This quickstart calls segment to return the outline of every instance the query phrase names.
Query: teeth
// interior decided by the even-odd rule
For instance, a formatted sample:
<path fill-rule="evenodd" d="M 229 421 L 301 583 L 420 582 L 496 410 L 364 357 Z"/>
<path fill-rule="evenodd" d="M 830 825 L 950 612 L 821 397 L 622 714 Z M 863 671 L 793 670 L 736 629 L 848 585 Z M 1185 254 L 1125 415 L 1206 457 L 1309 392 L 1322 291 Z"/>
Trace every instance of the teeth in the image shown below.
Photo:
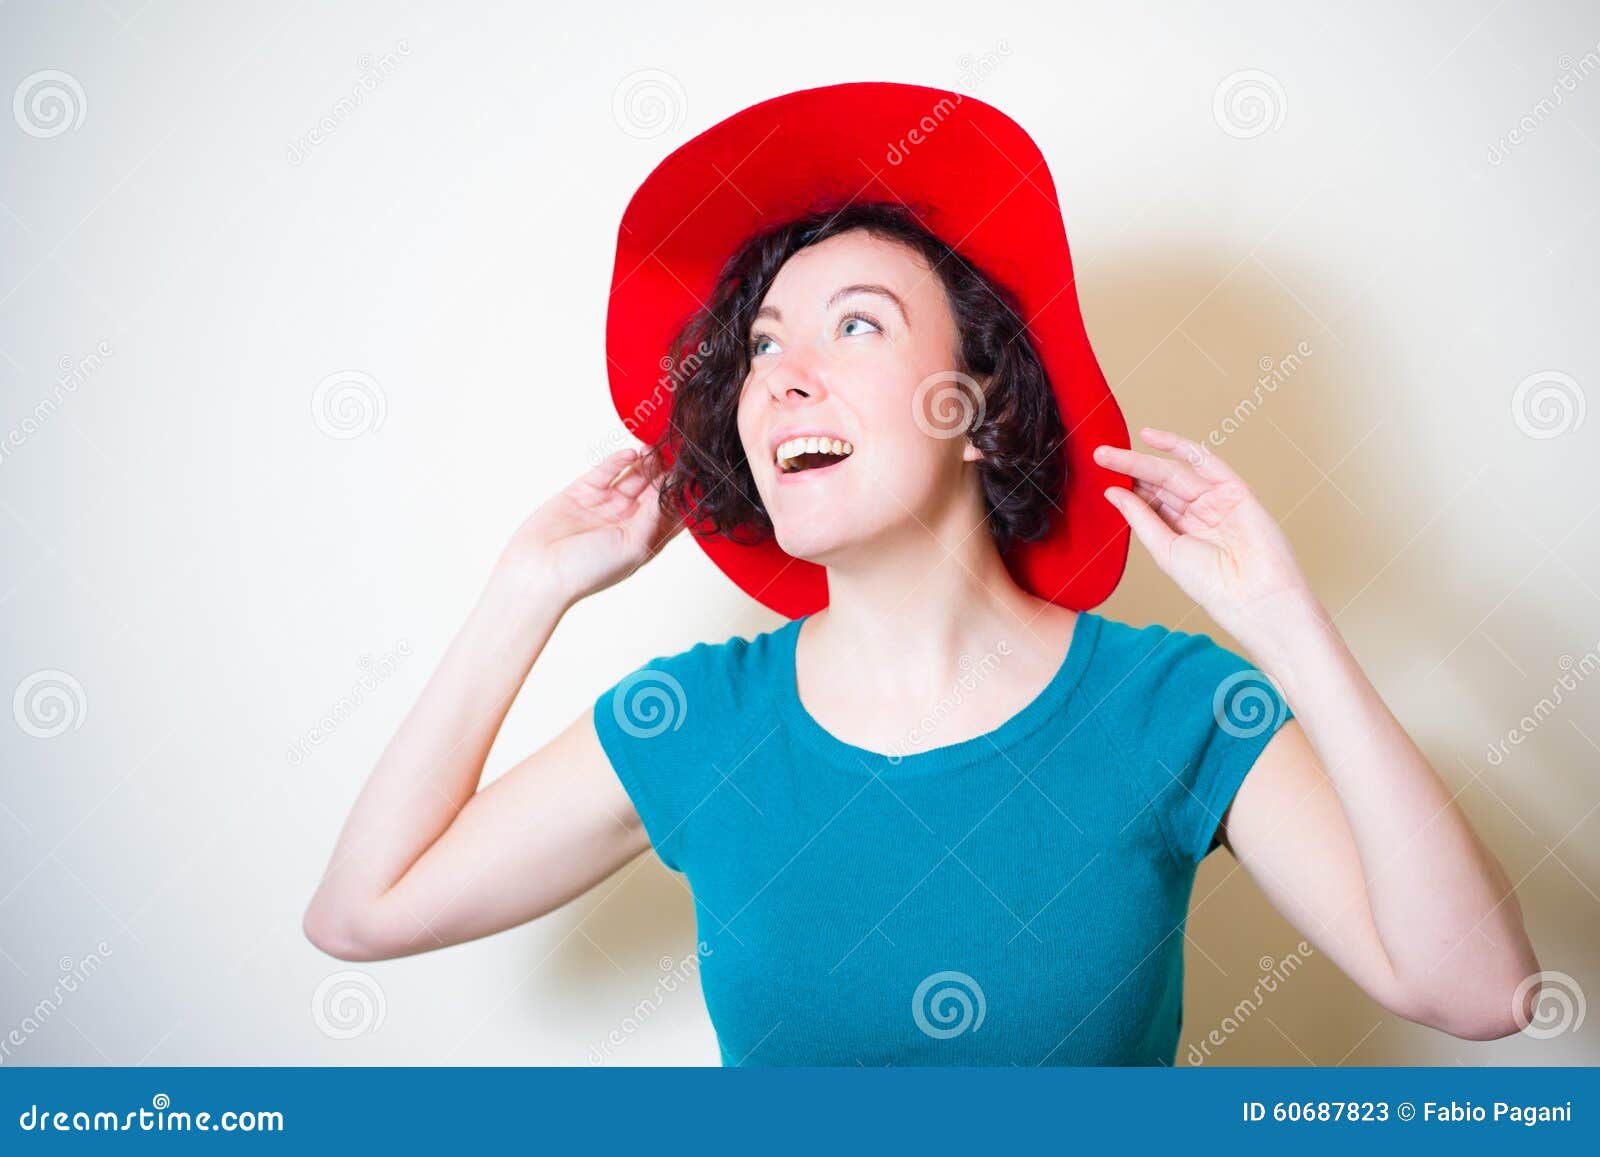
<path fill-rule="evenodd" d="M 844 457 L 853 453 L 854 448 L 852 443 L 841 439 L 818 436 L 805 436 L 790 439 L 780 444 L 775 453 L 775 458 L 780 470 L 787 471 L 792 469 L 793 460 L 804 454 L 816 454 L 821 453 Z"/>

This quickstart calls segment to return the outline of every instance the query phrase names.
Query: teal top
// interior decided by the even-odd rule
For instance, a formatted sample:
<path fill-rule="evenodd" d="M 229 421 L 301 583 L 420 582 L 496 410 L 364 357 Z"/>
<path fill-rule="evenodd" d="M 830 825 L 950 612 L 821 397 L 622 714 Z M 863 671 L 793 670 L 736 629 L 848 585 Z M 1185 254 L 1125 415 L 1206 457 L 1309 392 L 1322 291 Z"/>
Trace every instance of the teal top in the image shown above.
<path fill-rule="evenodd" d="M 724 1065 L 1171 1065 L 1181 1031 L 1184 930 L 1194 875 L 1240 782 L 1291 710 L 1264 674 L 1205 635 L 1127 625 L 1082 611 L 1058 671 L 1031 703 L 988 734 L 935 748 L 938 710 L 909 734 L 900 754 L 874 752 L 837 739 L 811 716 L 796 693 L 795 645 L 804 617 L 748 640 L 737 637 L 651 660 L 600 694 L 592 713 L 600 740 L 662 863 L 686 876 L 696 911 L 702 988 Z M 972 691 L 1006 656 L 967 657 L 949 703 Z"/>

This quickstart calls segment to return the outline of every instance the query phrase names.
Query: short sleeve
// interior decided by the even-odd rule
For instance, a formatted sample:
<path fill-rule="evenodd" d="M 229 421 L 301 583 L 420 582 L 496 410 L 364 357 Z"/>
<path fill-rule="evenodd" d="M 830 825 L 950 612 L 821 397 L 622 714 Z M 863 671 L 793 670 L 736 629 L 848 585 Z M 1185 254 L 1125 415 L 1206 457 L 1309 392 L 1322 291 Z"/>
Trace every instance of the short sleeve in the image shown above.
<path fill-rule="evenodd" d="M 1243 780 L 1261 752 L 1293 713 L 1277 686 L 1248 660 L 1205 635 L 1171 631 L 1157 627 L 1139 632 L 1150 646 L 1142 665 L 1149 668 L 1140 682 L 1145 688 L 1140 719 L 1142 746 L 1153 782 L 1158 815 L 1176 856 L 1195 867 L 1217 846 L 1214 835 Z"/>
<path fill-rule="evenodd" d="M 600 743 L 641 820 L 657 857 L 672 871 L 684 872 L 684 857 L 694 841 L 693 815 L 721 781 L 717 763 L 739 717 L 738 657 L 746 642 L 735 638 L 724 644 L 701 643 L 680 654 L 656 657 L 626 675 L 599 695 L 593 706 L 593 721 Z"/>

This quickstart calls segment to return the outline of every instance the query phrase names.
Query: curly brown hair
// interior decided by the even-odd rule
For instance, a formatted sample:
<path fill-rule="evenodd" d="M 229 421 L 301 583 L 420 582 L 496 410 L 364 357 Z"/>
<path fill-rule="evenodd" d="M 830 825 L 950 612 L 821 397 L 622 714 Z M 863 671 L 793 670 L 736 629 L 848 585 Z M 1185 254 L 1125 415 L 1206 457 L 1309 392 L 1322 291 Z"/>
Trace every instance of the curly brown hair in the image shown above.
<path fill-rule="evenodd" d="M 662 512 L 674 522 L 688 516 L 693 534 L 721 535 L 743 543 L 762 541 L 773 532 L 737 430 L 737 407 L 750 366 L 748 336 L 755 315 L 780 268 L 796 251 L 854 229 L 906 245 L 939 274 L 958 330 L 960 371 L 987 381 L 977 423 L 966 435 L 984 455 L 977 464 L 991 533 L 999 549 L 1043 537 L 1058 514 L 1065 476 L 1064 427 L 1049 378 L 1029 339 L 1016 302 L 1006 290 L 919 223 L 913 210 L 893 202 L 853 202 L 840 207 L 815 206 L 810 213 L 753 234 L 722 266 L 708 305 L 683 324 L 664 363 L 676 388 L 668 423 L 648 452 L 664 464 L 660 487 Z"/>

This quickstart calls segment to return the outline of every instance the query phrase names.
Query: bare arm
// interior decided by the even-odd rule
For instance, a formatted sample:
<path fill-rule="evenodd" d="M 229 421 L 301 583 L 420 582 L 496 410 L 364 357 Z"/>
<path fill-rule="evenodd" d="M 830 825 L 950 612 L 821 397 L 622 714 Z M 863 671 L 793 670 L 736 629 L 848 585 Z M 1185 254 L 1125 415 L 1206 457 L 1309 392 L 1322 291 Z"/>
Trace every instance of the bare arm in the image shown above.
<path fill-rule="evenodd" d="M 512 538 L 471 613 L 359 794 L 304 918 L 305 934 L 321 949 L 343 959 L 366 960 L 411 954 L 487 935 L 549 912 L 588 890 L 649 845 L 642 826 L 597 740 L 588 712 L 486 789 L 478 789 L 485 761 L 507 711 L 566 609 L 578 600 L 621 579 L 654 554 L 678 530 L 659 517 L 656 464 L 634 465 L 633 451 L 622 451 L 603 462 L 542 506 Z"/>

